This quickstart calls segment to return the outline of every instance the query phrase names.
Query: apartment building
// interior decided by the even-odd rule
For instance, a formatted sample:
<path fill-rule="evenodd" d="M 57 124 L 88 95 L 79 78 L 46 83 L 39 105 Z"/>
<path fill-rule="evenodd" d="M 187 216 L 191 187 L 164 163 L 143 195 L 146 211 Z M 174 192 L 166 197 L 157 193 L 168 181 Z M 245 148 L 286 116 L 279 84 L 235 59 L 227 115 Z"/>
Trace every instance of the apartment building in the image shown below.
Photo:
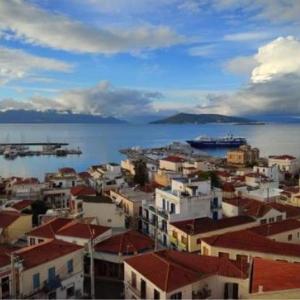
<path fill-rule="evenodd" d="M 230 164 L 242 166 L 246 166 L 251 165 L 257 162 L 259 158 L 259 149 L 257 148 L 253 148 L 252 149 L 250 145 L 242 145 L 237 149 L 231 150 L 227 152 L 227 163 Z"/>
<path fill-rule="evenodd" d="M 291 174 L 292 175 L 296 175 L 299 170 L 299 162 L 296 157 L 289 155 L 283 154 L 285 155 L 279 155 L 269 156 L 268 161 L 268 166 L 270 167 L 276 165 L 274 166 L 278 166 L 279 170 L 285 173 Z"/>

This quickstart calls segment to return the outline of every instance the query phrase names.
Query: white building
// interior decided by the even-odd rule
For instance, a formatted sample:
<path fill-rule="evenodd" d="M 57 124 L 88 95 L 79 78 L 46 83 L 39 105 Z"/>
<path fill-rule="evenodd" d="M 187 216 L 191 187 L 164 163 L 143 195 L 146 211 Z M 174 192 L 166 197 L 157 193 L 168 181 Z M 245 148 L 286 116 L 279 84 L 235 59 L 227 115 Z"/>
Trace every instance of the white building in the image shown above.
<path fill-rule="evenodd" d="M 299 170 L 299 162 L 296 157 L 295 157 L 288 155 L 281 155 L 277 156 L 269 156 L 268 161 L 268 166 L 270 167 L 274 165 L 277 165 L 282 172 L 287 173 L 294 175 L 296 175 Z"/>
<path fill-rule="evenodd" d="M 153 237 L 157 238 L 160 243 L 164 246 L 169 246 L 168 235 L 168 224 L 172 222 L 196 218 L 207 217 L 211 217 L 217 220 L 221 215 L 221 193 L 212 190 L 210 180 L 202 180 L 196 177 L 192 178 L 183 178 L 173 179 L 170 187 L 162 189 L 156 189 L 154 203 L 144 202 L 142 214 L 143 220 L 143 232 Z"/>

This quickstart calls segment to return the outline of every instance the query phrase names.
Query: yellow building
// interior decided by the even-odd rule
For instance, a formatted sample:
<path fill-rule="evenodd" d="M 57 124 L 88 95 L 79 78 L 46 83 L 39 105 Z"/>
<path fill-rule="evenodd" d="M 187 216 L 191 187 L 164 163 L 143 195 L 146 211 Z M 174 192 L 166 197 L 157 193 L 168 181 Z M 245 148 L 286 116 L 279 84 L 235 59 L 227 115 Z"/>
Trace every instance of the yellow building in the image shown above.
<path fill-rule="evenodd" d="M 237 165 L 241 165 L 245 166 L 253 164 L 257 162 L 259 158 L 259 149 L 257 148 L 251 148 L 251 146 L 247 145 L 242 145 L 237 149 L 231 150 L 227 152 L 227 163 L 230 164 Z"/>
<path fill-rule="evenodd" d="M 201 248 L 201 239 L 207 237 L 228 232 L 240 230 L 252 227 L 258 224 L 254 219 L 248 216 L 237 216 L 235 217 L 225 218 L 217 220 L 214 220 L 208 217 L 175 222 L 171 223 L 168 228 L 168 233 L 170 242 L 173 248 L 180 250 L 191 252 L 200 252 Z"/>
<path fill-rule="evenodd" d="M 79 298 L 83 295 L 83 247 L 74 244 L 56 240 L 52 240 L 41 244 L 24 248 L 14 252 L 14 258 L 18 263 L 15 270 L 16 274 L 16 280 L 12 282 L 12 298 L 41 298 L 56 299 Z"/>
<path fill-rule="evenodd" d="M 223 257 L 239 261 L 243 261 L 250 262 L 255 257 L 295 263 L 300 263 L 300 245 L 282 242 L 278 242 L 259 235 L 248 230 L 243 230 L 241 231 L 231 232 L 220 235 L 217 235 L 202 239 L 201 244 L 201 254 L 203 255 Z"/>
<path fill-rule="evenodd" d="M 15 241 L 21 237 L 25 235 L 25 233 L 31 230 L 32 228 L 32 215 L 20 214 L 19 212 L 11 211 L 7 211 L 1 211 L 0 214 L 0 243 L 10 243 Z"/>

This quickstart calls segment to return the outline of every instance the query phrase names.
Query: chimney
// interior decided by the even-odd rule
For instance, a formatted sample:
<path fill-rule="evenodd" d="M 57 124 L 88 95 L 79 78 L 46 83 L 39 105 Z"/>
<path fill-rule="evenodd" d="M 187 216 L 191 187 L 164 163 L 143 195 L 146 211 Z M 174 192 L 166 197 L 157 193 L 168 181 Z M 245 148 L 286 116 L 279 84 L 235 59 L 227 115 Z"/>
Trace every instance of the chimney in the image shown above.
<path fill-rule="evenodd" d="M 261 293 L 263 292 L 263 285 L 259 285 L 258 288 L 258 292 Z"/>

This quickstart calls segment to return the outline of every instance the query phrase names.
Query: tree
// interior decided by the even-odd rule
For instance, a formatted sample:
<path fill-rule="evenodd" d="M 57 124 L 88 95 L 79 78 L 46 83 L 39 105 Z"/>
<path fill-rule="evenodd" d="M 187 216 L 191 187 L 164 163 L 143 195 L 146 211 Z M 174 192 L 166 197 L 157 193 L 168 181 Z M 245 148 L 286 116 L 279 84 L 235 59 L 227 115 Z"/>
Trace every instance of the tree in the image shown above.
<path fill-rule="evenodd" d="M 38 225 L 38 216 L 41 215 L 45 214 L 48 208 L 47 207 L 44 201 L 40 200 L 36 200 L 38 201 L 33 202 L 31 206 L 33 218 L 32 217 L 33 223 L 33 225 Z"/>
<path fill-rule="evenodd" d="M 143 187 L 149 181 L 148 176 L 148 170 L 145 161 L 141 160 L 137 160 L 135 163 L 135 170 L 134 181 L 135 183 L 140 185 Z"/>
<path fill-rule="evenodd" d="M 219 187 L 221 186 L 220 181 L 215 171 L 202 171 L 198 173 L 198 177 L 201 179 L 206 180 L 210 179 L 212 187 Z"/>

